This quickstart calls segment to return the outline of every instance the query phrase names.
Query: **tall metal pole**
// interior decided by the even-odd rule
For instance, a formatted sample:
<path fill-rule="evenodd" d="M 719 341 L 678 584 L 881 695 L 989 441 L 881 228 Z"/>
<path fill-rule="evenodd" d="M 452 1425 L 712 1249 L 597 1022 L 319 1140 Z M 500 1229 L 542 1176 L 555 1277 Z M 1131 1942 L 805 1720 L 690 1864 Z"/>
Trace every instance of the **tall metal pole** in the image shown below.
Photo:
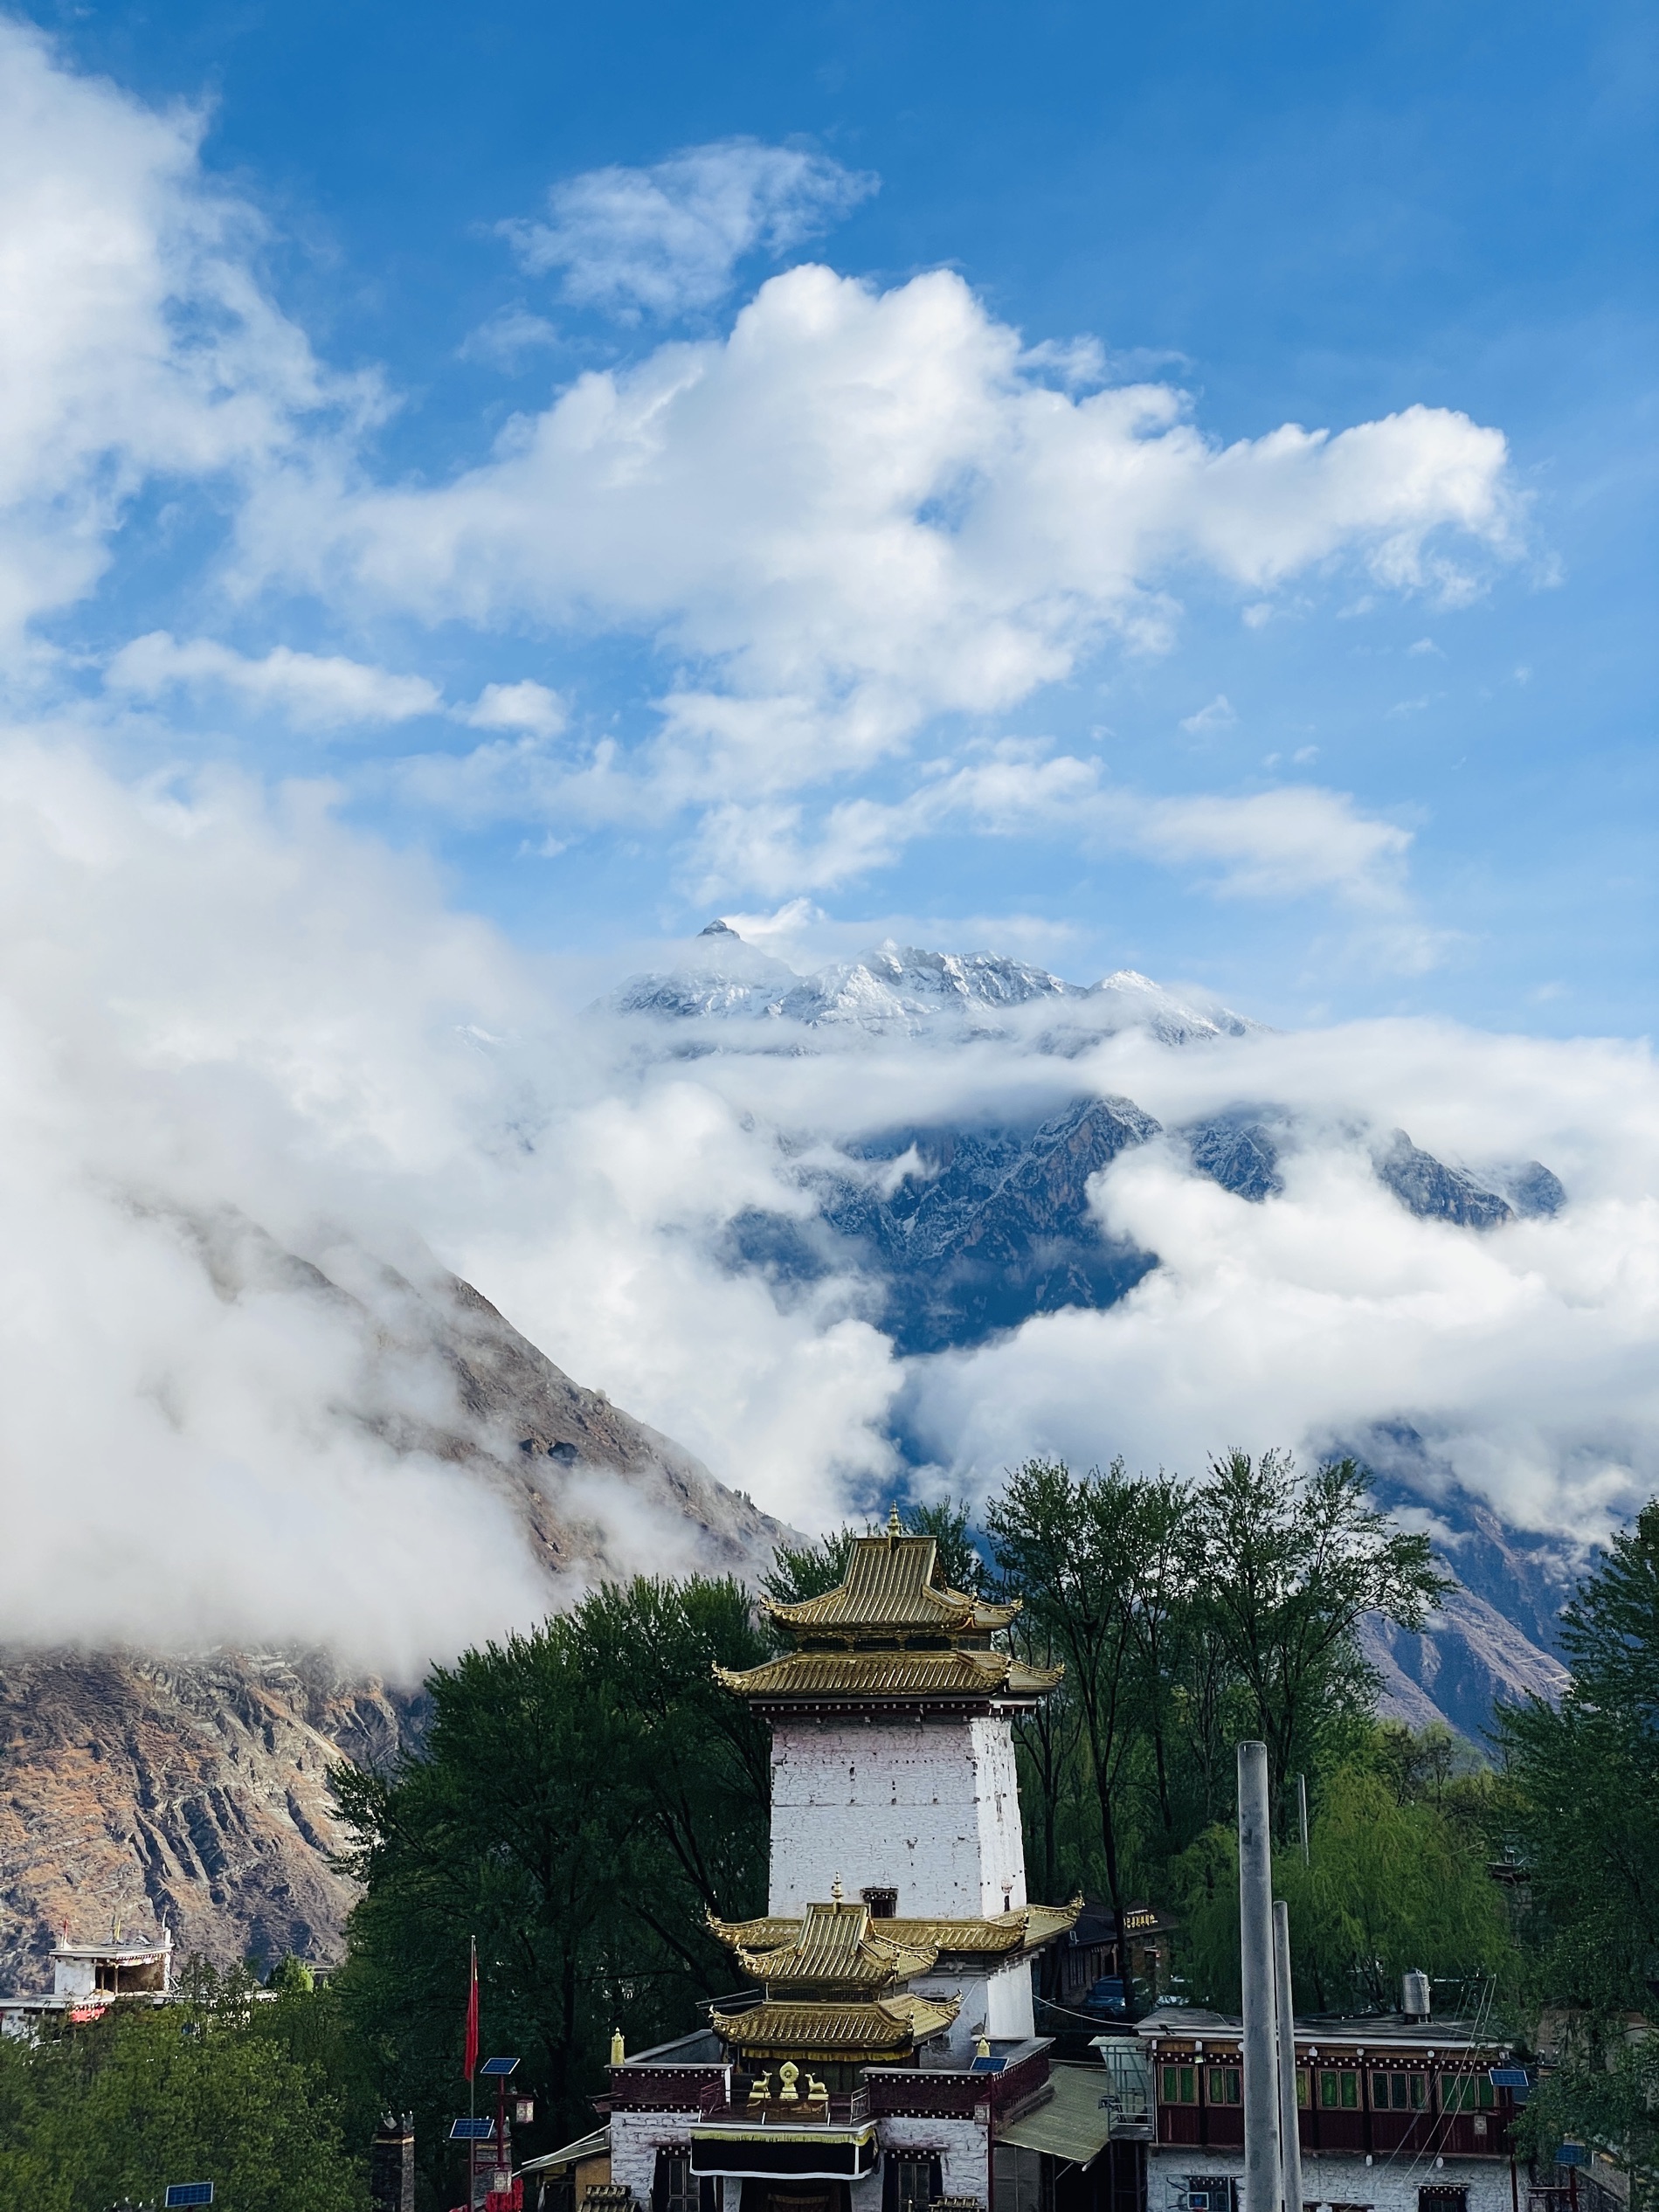
<path fill-rule="evenodd" d="M 1288 1904 L 1276 1899 L 1272 1906 L 1275 1962 L 1275 1987 L 1278 2037 L 1278 2096 L 1282 2201 L 1287 2212 L 1303 2212 L 1303 2187 L 1297 2093 L 1297 2079 Z"/>
<path fill-rule="evenodd" d="M 1280 2168 L 1268 1753 L 1264 1742 L 1243 1742 L 1237 1746 L 1241 1953 L 1243 2010 L 1243 2087 L 1245 2156 L 1243 2212 L 1280 2212 Z"/>

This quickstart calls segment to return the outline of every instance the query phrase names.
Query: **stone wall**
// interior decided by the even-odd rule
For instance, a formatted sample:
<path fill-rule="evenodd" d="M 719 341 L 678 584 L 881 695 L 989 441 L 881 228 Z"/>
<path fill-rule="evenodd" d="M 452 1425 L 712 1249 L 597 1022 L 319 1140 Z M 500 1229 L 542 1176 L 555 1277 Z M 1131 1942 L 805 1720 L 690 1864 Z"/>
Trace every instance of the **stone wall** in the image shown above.
<path fill-rule="evenodd" d="M 1419 2191 L 1423 2189 L 1466 2188 L 1468 2212 L 1512 2212 L 1508 2160 L 1377 2158 L 1368 2165 L 1362 2157 L 1303 2153 L 1303 2198 L 1305 2205 L 1373 2208 L 1373 2212 L 1419 2212 Z M 1189 2175 L 1225 2176 L 1241 2185 L 1244 2162 L 1241 2152 L 1188 2146 L 1157 2148 L 1148 2158 L 1146 2212 L 1182 2212 Z"/>

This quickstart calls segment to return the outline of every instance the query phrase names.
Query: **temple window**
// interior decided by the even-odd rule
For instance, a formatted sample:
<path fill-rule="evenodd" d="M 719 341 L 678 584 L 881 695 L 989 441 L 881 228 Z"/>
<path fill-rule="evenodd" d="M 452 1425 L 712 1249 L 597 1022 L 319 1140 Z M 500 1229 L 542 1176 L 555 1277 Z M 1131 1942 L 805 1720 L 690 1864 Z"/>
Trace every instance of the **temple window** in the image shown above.
<path fill-rule="evenodd" d="M 1374 2071 L 1372 2077 L 1372 2099 L 1373 2109 L 1383 2111 L 1421 2111 L 1427 2108 L 1427 2077 L 1424 2073 Z"/>
<path fill-rule="evenodd" d="M 1495 2110 L 1497 2104 L 1497 2092 L 1488 2075 L 1483 2073 L 1444 2074 L 1441 2078 L 1440 2098 L 1441 2111 L 1448 2112 L 1456 2112 Z"/>

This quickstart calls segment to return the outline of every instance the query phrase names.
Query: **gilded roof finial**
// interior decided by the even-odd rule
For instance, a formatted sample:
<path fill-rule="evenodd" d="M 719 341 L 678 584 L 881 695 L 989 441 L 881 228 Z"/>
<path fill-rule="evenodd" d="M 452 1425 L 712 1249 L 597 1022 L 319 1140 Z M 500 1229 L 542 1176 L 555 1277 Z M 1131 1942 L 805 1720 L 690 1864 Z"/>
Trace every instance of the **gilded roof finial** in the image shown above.
<path fill-rule="evenodd" d="M 992 2056 L 990 2042 L 982 2035 L 977 2041 L 975 2048 L 975 2057 L 980 2059 L 987 2059 Z"/>
<path fill-rule="evenodd" d="M 903 1535 L 903 1529 L 896 1503 L 894 1503 L 891 1508 L 887 1533 L 890 1541 L 899 1538 Z"/>
<path fill-rule="evenodd" d="M 833 1876 L 831 1886 L 831 1897 L 833 1903 L 839 1905 L 845 1902 L 845 1892 L 839 1871 Z"/>
<path fill-rule="evenodd" d="M 626 2050 L 622 2032 L 619 2029 L 614 2030 L 611 2041 L 610 2063 L 614 2066 L 626 2063 Z"/>

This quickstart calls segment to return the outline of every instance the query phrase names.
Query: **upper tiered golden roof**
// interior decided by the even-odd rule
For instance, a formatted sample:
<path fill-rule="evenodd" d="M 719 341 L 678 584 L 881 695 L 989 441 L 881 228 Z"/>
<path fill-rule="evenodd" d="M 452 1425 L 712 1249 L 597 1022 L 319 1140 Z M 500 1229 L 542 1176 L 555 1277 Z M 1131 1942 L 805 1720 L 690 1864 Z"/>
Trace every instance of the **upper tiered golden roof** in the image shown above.
<path fill-rule="evenodd" d="M 992 1635 L 1012 1621 L 1020 1606 L 993 1604 L 951 1587 L 942 1577 L 934 1538 L 904 1534 L 895 1510 L 884 1532 L 854 1539 L 846 1580 L 835 1589 L 795 1603 L 765 1602 L 765 1609 L 796 1647 L 777 1659 L 743 1672 L 716 1669 L 719 1680 L 738 1694 L 752 1698 L 820 1700 L 840 1704 L 864 1700 L 1030 1701 L 1057 1683 L 1061 1671 L 1030 1666 L 992 1648 Z"/>
<path fill-rule="evenodd" d="M 895 1508 L 883 1534 L 854 1539 L 846 1581 L 833 1590 L 793 1604 L 763 1600 L 763 1609 L 805 1643 L 854 1644 L 874 1639 L 907 1643 L 916 1639 L 987 1640 L 992 1631 L 1006 1627 L 1020 1609 L 1020 1603 L 993 1604 L 949 1586 L 940 1573 L 934 1538 L 905 1535 Z"/>

